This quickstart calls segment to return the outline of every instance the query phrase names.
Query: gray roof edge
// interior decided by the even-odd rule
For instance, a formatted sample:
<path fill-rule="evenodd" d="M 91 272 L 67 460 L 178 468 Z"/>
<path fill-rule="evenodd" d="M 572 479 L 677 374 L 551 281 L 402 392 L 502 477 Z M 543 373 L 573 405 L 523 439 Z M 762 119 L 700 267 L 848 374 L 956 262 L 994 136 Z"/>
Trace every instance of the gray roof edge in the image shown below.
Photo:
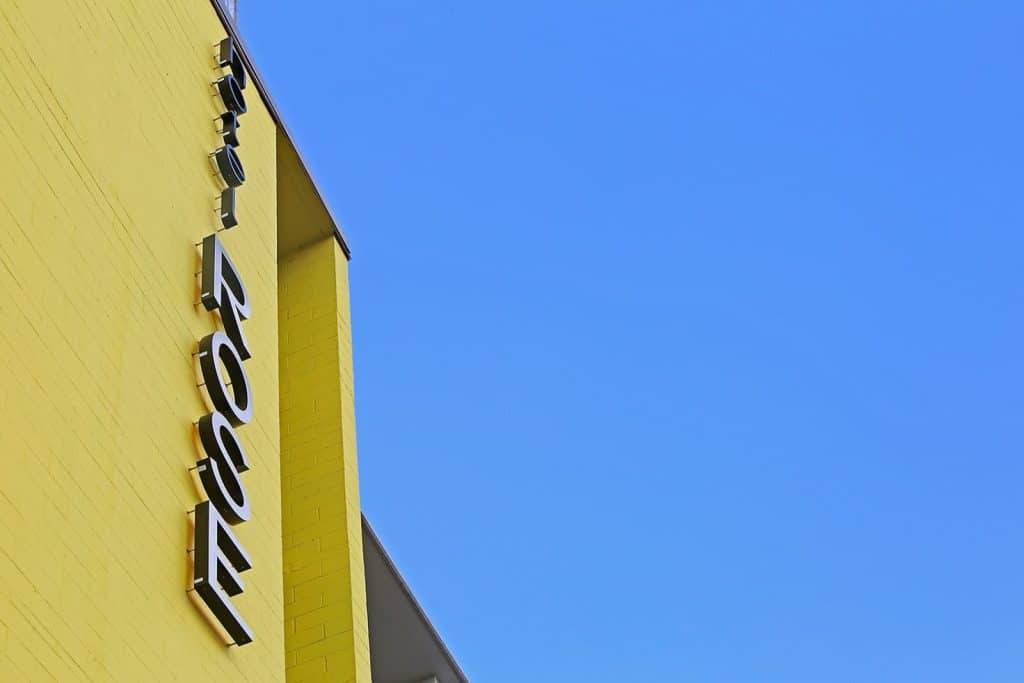
<path fill-rule="evenodd" d="M 315 192 L 320 200 L 332 223 L 335 237 L 347 259 L 351 259 L 351 251 L 348 241 L 323 192 L 311 172 L 302 153 L 274 101 L 264 79 L 257 68 L 237 26 L 220 0 L 210 0 L 217 14 L 228 33 L 235 42 L 245 64 L 248 74 L 255 84 L 273 119 L 283 132 L 295 150 L 301 164 L 312 184 Z"/>
<path fill-rule="evenodd" d="M 363 529 L 376 545 L 386 565 L 396 579 L 428 631 L 434 639 L 455 673 L 463 683 L 470 682 L 418 601 L 366 517 L 365 514 L 361 514 Z"/>

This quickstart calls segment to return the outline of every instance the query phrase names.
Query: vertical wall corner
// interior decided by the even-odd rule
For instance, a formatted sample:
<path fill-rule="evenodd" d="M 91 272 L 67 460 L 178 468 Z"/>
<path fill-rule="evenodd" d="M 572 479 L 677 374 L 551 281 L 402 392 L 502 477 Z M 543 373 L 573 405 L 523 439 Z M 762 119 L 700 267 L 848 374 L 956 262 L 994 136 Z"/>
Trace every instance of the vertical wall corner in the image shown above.
<path fill-rule="evenodd" d="M 281 425 L 281 467 L 286 669 L 288 682 L 342 680 L 371 683 L 368 627 L 357 463 L 351 338 L 350 334 L 347 256 L 333 236 L 320 236 L 287 245 L 278 258 Z M 279 226 L 295 225 L 295 216 L 288 215 L 289 207 L 301 209 L 299 221 L 309 210 L 279 197 Z"/>

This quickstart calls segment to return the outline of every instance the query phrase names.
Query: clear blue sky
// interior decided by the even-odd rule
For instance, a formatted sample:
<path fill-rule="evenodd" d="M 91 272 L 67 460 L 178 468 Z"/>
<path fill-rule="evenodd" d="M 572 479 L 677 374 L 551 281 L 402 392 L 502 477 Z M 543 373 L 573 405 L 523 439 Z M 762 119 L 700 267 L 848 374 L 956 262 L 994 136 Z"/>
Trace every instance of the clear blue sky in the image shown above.
<path fill-rule="evenodd" d="M 1022 211 L 1024 8 L 1011 2 L 567 0 L 474 1 L 340 0 L 289 3 L 241 0 L 242 27 L 272 90 L 351 241 L 363 506 L 428 612 L 475 683 L 730 682 L 1018 682 L 1024 679 L 1024 393 L 1024 217 Z"/>

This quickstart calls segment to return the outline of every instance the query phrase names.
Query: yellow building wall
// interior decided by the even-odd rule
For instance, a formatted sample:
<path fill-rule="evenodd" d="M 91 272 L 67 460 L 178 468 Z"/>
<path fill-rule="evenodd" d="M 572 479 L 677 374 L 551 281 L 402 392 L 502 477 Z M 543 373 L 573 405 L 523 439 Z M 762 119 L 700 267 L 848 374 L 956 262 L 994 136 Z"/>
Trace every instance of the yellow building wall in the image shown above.
<path fill-rule="evenodd" d="M 249 178 L 238 193 L 240 226 L 220 234 L 249 291 L 254 313 L 245 326 L 254 357 L 245 364 L 255 396 L 255 420 L 238 430 L 253 466 L 242 477 L 252 500 L 254 519 L 233 528 L 255 563 L 235 604 L 254 630 L 256 641 L 242 648 L 227 648 L 185 594 L 190 538 L 186 513 L 201 499 L 187 471 L 197 460 L 191 424 L 206 412 L 191 356 L 198 340 L 215 329 L 215 318 L 197 303 L 198 242 L 217 228 L 214 208 L 219 189 L 207 156 L 220 144 L 212 122 L 220 111 L 208 85 L 216 76 L 213 46 L 227 34 L 207 0 L 3 0 L 0 4 L 0 359 L 0 675 L 0 681 L 259 681 L 285 678 L 279 446 L 275 125 L 252 85 L 246 91 L 250 111 L 242 118 L 240 154 Z"/>
<path fill-rule="evenodd" d="M 282 485 L 284 508 L 285 631 L 288 683 L 371 683 L 371 675 L 355 431 L 354 395 L 347 258 L 336 240 L 331 236 L 319 238 L 281 257 L 279 291 L 281 348 L 281 375 Z M 283 229 L 291 219 L 282 215 Z"/>

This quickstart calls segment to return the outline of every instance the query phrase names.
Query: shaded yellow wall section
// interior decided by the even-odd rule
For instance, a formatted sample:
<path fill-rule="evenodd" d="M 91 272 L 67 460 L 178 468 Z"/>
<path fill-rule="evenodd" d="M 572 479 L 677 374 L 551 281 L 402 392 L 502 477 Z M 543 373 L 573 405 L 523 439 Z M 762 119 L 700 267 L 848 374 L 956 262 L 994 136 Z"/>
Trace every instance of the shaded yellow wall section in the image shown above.
<path fill-rule="evenodd" d="M 356 448 L 353 377 L 347 259 L 337 241 L 329 235 L 281 256 L 279 273 L 282 471 L 284 528 L 285 642 L 289 683 L 329 681 L 363 683 L 371 681 Z M 282 231 L 294 220 L 303 221 L 301 213 L 280 217 Z M 296 167 L 281 166 L 282 176 Z"/>
<path fill-rule="evenodd" d="M 233 528 L 255 563 L 243 576 L 248 589 L 233 600 L 255 631 L 256 642 L 242 648 L 226 648 L 184 594 L 189 537 L 186 513 L 200 498 L 186 470 L 198 459 L 190 435 L 191 423 L 205 412 L 190 355 L 199 339 L 215 328 L 214 317 L 196 304 L 197 242 L 216 228 L 214 209 L 218 188 L 206 156 L 219 144 L 212 122 L 219 111 L 208 85 L 215 78 L 213 47 L 226 33 L 206 0 L 3 0 L 0 4 L 0 295 L 0 588 L 0 680 L 239 681 L 283 680 L 285 670 L 279 446 L 275 125 L 252 86 L 246 92 L 250 112 L 242 120 L 240 153 L 249 178 L 238 194 L 240 226 L 221 235 L 249 290 L 254 312 L 245 327 L 255 356 L 246 363 L 257 405 L 254 422 L 238 430 L 253 465 L 242 477 L 253 501 L 254 520 Z"/>

